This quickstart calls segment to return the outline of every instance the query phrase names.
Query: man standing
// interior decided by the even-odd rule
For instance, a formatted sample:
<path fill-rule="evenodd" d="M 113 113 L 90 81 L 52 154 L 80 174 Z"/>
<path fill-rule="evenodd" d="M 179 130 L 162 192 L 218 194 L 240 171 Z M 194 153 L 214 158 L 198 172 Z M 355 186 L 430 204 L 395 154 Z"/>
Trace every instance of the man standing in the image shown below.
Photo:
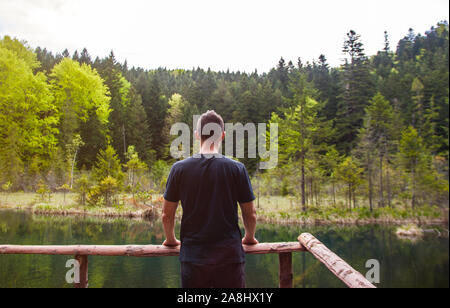
<path fill-rule="evenodd" d="M 200 117 L 197 126 L 196 137 L 201 141 L 201 149 L 200 154 L 174 164 L 169 175 L 166 188 L 162 219 L 166 238 L 164 245 L 169 246 L 177 246 L 181 244 L 180 254 L 181 270 L 181 282 L 183 288 L 245 288 L 245 253 L 242 245 L 254 245 L 259 243 L 255 238 L 256 220 L 256 213 L 253 202 L 255 198 L 247 171 L 243 164 L 225 157 L 218 152 L 222 141 L 225 137 L 224 124 L 222 117 L 213 111 L 208 111 Z M 180 200 L 183 210 L 181 226 L 181 243 L 176 239 L 174 230 L 176 210 Z M 245 230 L 245 235 L 243 239 L 238 224 L 238 203 L 240 204 Z"/>

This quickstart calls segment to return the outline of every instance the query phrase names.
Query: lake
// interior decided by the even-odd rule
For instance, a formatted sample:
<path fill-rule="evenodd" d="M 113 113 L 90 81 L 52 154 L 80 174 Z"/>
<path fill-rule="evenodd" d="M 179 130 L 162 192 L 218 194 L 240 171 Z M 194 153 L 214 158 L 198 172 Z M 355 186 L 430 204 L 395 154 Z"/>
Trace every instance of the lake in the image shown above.
<path fill-rule="evenodd" d="M 383 288 L 397 288 L 401 287 L 422 288 L 449 287 L 449 237 L 441 238 L 433 234 L 427 235 L 422 239 L 414 242 L 396 238 L 395 227 L 378 225 L 356 226 L 283 226 L 264 224 L 258 226 L 257 237 L 260 242 L 280 242 L 295 241 L 300 233 L 307 232 L 311 233 L 352 266 L 364 274 L 369 270 L 365 268 L 366 260 L 375 259 L 380 263 L 380 282 L 377 286 Z M 161 244 L 164 238 L 162 225 L 159 220 L 151 222 L 122 219 L 111 219 L 71 217 L 52 217 L 33 215 L 27 212 L 19 212 L 8 210 L 0 210 L 0 244 L 33 245 L 65 245 L 82 244 L 93 245 Z M 95 288 L 106 287 L 180 287 L 180 278 L 178 257 L 139 258 L 127 257 L 103 257 L 89 256 L 89 287 Z M 65 276 L 68 269 L 65 265 L 70 256 L 8 255 L 0 255 L 0 288 L 15 287 L 46 287 L 69 288 L 74 287 L 65 281 Z M 318 261 L 308 253 L 293 253 L 294 288 L 323 288 L 327 287 L 340 288 L 346 286 L 333 275 Z M 278 255 L 248 255 L 246 272 L 247 287 L 278 287 Z"/>

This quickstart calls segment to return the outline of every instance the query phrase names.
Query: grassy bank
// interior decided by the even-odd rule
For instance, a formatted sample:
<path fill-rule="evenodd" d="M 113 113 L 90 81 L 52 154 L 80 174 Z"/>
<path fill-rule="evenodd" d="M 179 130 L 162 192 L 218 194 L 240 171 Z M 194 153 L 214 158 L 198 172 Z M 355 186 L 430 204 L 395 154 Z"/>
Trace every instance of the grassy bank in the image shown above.
<path fill-rule="evenodd" d="M 375 223 L 398 224 L 412 223 L 415 224 L 448 224 L 449 218 L 448 208 L 446 209 L 430 206 L 415 207 L 414 211 L 411 207 L 399 204 L 392 208 L 388 207 L 374 208 L 372 213 L 368 207 L 361 207 L 349 209 L 340 202 L 335 206 L 307 206 L 306 212 L 290 198 L 282 197 L 265 197 L 260 199 L 257 209 L 258 219 L 262 222 L 285 224 L 371 224 Z"/>
<path fill-rule="evenodd" d="M 149 207 L 131 202 L 132 198 L 128 196 L 122 196 L 120 205 L 115 205 L 110 207 L 82 205 L 78 204 L 76 194 L 69 193 L 65 195 L 61 193 L 52 194 L 51 198 L 42 202 L 35 193 L 14 193 L 2 197 L 0 204 L 0 209 L 9 209 L 26 210 L 31 211 L 36 214 L 49 215 L 82 215 L 87 216 L 110 217 L 141 218 L 152 218 L 159 214 L 156 207 Z"/>
<path fill-rule="evenodd" d="M 334 206 L 308 206 L 305 213 L 291 198 L 276 196 L 262 198 L 256 203 L 258 220 L 261 223 L 269 223 L 286 225 L 297 224 L 371 224 L 375 223 L 396 224 L 448 224 L 449 218 L 449 210 L 436 207 L 426 206 L 418 207 L 413 210 L 409 207 L 397 204 L 394 208 L 385 207 L 381 208 L 375 208 L 372 212 L 366 207 L 361 207 L 354 209 L 349 209 L 341 204 Z M 159 217 L 162 204 L 160 195 L 153 197 L 152 207 L 136 204 L 130 196 L 125 195 L 120 198 L 122 204 L 110 207 L 94 206 L 82 206 L 77 203 L 77 198 L 75 194 L 66 194 L 65 199 L 62 193 L 53 194 L 49 202 L 39 202 L 36 194 L 28 193 L 14 193 L 1 197 L 0 208 L 26 210 L 45 215 L 80 215 L 106 217 L 149 218 Z M 182 211 L 180 206 L 176 217 L 181 218 Z"/>

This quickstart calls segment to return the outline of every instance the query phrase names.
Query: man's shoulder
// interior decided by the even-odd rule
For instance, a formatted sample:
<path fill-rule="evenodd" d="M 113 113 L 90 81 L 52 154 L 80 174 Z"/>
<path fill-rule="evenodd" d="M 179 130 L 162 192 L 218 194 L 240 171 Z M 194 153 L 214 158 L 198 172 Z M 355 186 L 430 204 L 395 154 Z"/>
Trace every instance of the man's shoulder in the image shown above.
<path fill-rule="evenodd" d="M 233 165 L 240 168 L 245 168 L 245 165 L 242 163 L 230 157 L 224 156 L 223 155 L 224 162 L 228 164 Z"/>
<path fill-rule="evenodd" d="M 226 165 L 230 167 L 235 168 L 239 170 L 245 169 L 245 165 L 242 163 L 230 157 L 224 156 L 225 155 L 221 155 L 214 158 L 217 163 Z M 186 167 L 188 168 L 188 167 L 197 163 L 202 157 L 200 156 L 195 156 L 195 155 L 182 160 L 181 160 L 173 164 L 172 169 L 173 170 L 181 170 Z"/>
<path fill-rule="evenodd" d="M 172 170 L 175 170 L 183 168 L 183 166 L 187 165 L 192 162 L 192 157 L 188 157 L 190 158 L 186 158 L 186 159 L 175 162 L 172 166 Z"/>
<path fill-rule="evenodd" d="M 220 162 L 228 167 L 228 169 L 232 170 L 240 174 L 245 170 L 246 170 L 246 168 L 244 164 L 230 157 L 222 156 L 222 159 L 219 159 Z"/>

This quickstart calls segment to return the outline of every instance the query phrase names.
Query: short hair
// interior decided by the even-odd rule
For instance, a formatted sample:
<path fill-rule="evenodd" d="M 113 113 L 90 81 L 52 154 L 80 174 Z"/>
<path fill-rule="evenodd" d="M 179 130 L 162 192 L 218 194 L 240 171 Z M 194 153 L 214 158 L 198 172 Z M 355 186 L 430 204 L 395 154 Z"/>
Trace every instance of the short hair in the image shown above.
<path fill-rule="evenodd" d="M 202 142 L 214 136 L 214 131 L 208 132 L 210 131 L 203 131 L 204 127 L 209 124 L 212 123 L 218 124 L 220 128 L 222 133 L 223 133 L 225 129 L 224 124 L 223 118 L 213 110 L 208 110 L 208 111 L 201 115 L 198 121 L 197 126 L 197 131 L 200 136 Z"/>

